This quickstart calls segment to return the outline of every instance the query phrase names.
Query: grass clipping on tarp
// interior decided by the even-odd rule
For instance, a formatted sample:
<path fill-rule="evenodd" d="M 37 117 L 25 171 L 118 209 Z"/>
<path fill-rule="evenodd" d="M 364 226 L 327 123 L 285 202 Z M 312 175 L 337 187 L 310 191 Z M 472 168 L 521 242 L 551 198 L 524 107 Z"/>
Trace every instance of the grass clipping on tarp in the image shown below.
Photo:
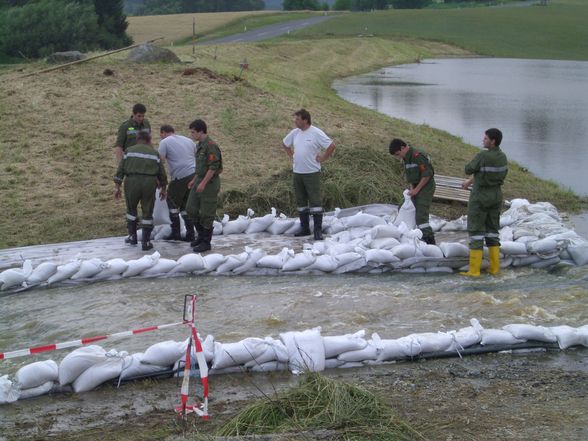
<path fill-rule="evenodd" d="M 391 408 L 373 394 L 359 387 L 331 379 L 316 373 L 306 374 L 298 386 L 275 397 L 269 397 L 248 407 L 219 429 L 218 436 L 235 436 L 274 433 L 297 432 L 313 429 L 323 429 L 335 430 L 341 435 L 341 439 L 352 440 L 404 440 L 425 439 L 422 435 L 395 416 Z"/>

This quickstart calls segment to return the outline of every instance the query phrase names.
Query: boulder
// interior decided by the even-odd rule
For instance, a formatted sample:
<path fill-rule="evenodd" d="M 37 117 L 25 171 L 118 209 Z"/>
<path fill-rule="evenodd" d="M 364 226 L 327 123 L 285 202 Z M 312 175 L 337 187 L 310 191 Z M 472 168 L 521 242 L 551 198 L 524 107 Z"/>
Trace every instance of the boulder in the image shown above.
<path fill-rule="evenodd" d="M 46 62 L 52 64 L 63 64 L 80 60 L 84 59 L 88 56 L 78 51 L 67 51 L 65 52 L 57 52 L 52 54 L 47 57 Z"/>
<path fill-rule="evenodd" d="M 131 51 L 127 58 L 127 62 L 138 63 L 169 62 L 175 63 L 179 63 L 181 62 L 175 53 L 168 49 L 162 48 L 149 44 L 142 44 Z"/>

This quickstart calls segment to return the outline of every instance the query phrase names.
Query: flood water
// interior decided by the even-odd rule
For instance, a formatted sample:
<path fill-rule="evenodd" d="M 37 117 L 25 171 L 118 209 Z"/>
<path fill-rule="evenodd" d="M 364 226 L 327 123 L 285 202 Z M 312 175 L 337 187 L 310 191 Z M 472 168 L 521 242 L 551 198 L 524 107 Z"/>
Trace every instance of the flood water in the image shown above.
<path fill-rule="evenodd" d="M 588 62 L 481 58 L 428 60 L 418 63 L 385 68 L 371 73 L 334 82 L 333 87 L 341 97 L 349 101 L 391 116 L 441 129 L 460 137 L 467 143 L 480 147 L 485 129 L 492 127 L 500 128 L 504 135 L 502 147 L 510 159 L 515 160 L 539 177 L 555 181 L 581 195 L 588 195 L 588 182 L 582 171 L 588 169 L 588 155 L 586 151 L 586 133 L 588 118 Z"/>

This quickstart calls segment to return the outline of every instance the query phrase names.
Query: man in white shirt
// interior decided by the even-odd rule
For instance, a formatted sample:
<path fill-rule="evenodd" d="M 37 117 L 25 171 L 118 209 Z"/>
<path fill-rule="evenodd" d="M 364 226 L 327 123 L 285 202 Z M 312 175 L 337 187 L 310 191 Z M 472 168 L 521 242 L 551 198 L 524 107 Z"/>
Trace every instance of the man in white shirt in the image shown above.
<path fill-rule="evenodd" d="M 163 125 L 160 129 L 160 137 L 161 139 L 158 150 L 162 161 L 167 163 L 170 176 L 170 180 L 167 192 L 167 200 L 170 216 L 172 232 L 165 240 L 181 240 L 180 227 L 180 214 L 184 220 L 186 229 L 186 234 L 185 241 L 192 242 L 195 238 L 194 224 L 188 217 L 186 211 L 186 205 L 189 193 L 188 183 L 194 178 L 195 172 L 195 161 L 196 145 L 190 138 L 180 135 L 176 135 L 174 128 L 170 125 Z"/>
<path fill-rule="evenodd" d="M 323 208 L 321 203 L 320 184 L 320 176 L 321 164 L 331 156 L 335 148 L 334 142 L 320 129 L 312 125 L 310 113 L 303 108 L 294 113 L 294 122 L 297 128 L 293 129 L 283 140 L 283 147 L 285 151 L 293 160 L 293 180 L 297 206 L 301 225 L 301 229 L 295 236 L 306 236 L 311 234 L 309 225 L 311 213 L 313 215 L 314 235 L 314 240 L 322 240 L 322 228 Z"/>

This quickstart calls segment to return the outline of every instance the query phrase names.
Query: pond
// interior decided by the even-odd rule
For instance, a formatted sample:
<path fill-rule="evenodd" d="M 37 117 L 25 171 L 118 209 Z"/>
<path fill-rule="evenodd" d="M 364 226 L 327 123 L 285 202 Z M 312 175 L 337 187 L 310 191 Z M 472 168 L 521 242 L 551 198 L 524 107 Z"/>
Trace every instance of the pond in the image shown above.
<path fill-rule="evenodd" d="M 389 67 L 367 74 L 348 78 L 334 82 L 333 87 L 342 98 L 396 118 L 441 129 L 460 137 L 467 143 L 480 146 L 486 128 L 496 127 L 502 130 L 504 135 L 502 147 L 508 156 L 539 177 L 555 181 L 581 195 L 588 195 L 588 180 L 583 176 L 588 167 L 588 156 L 585 152 L 585 134 L 588 118 L 588 62 L 481 58 L 424 60 L 420 63 Z"/>

